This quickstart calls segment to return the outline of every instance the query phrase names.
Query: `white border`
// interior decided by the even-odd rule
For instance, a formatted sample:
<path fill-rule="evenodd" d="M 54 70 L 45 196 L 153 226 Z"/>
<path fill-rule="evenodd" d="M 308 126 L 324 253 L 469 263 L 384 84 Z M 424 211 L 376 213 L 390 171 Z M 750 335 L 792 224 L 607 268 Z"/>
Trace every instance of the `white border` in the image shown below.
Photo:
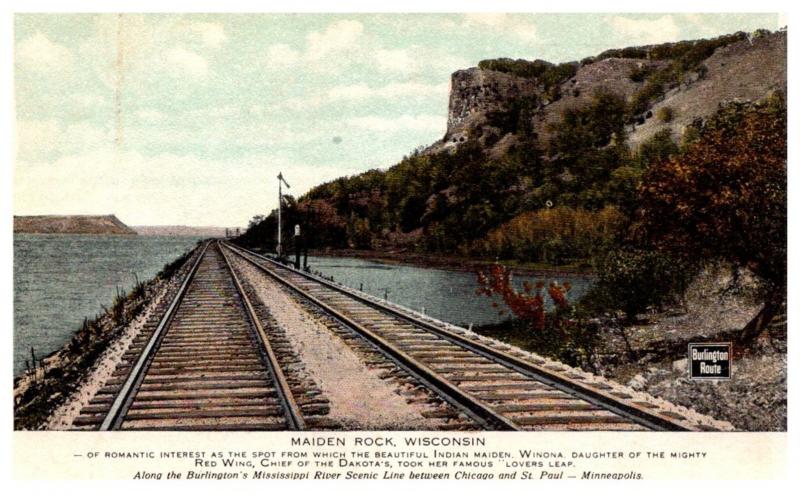
<path fill-rule="evenodd" d="M 598 2 L 582 1 L 537 3 L 520 0 L 496 0 L 485 2 L 415 0 L 393 3 L 360 0 L 272 2 L 229 0 L 223 2 L 208 0 L 140 0 L 136 2 L 101 0 L 66 1 L 48 0 L 9 0 L 0 11 L 0 34 L 2 53 L 0 117 L 2 124 L 0 151 L 4 157 L 0 179 L 0 249 L 3 255 L 2 276 L 0 280 L 0 320 L 7 350 L 11 349 L 12 309 L 12 285 L 13 279 L 11 221 L 12 217 L 11 174 L 13 159 L 12 137 L 13 109 L 13 12 L 346 12 L 695 12 L 784 12 L 787 25 L 798 16 L 796 2 L 769 0 L 754 2 L 735 0 L 720 2 L 678 0 L 654 3 L 626 0 Z M 592 482 L 589 487 L 579 484 L 582 490 L 622 493 L 672 494 L 679 487 L 694 493 L 728 491 L 735 494 L 775 492 L 782 495 L 786 488 L 782 483 L 705 482 L 625 485 Z M 3 485 L 8 494 L 83 494 L 101 492 L 130 493 L 156 490 L 160 492 L 167 486 L 109 483 L 37 483 L 13 481 Z M 789 439 L 789 479 L 800 480 L 800 441 L 798 434 L 797 410 L 799 406 L 794 386 L 797 382 L 797 346 L 790 346 Z M 10 394 L 5 394 L 0 412 L 3 419 L 1 460 L 3 479 L 10 480 L 10 431 L 12 427 Z M 410 487 L 385 484 L 374 484 L 313 486 L 314 491 L 359 493 L 366 492 L 397 493 Z M 789 254 L 795 254 L 799 229 L 792 213 L 798 191 L 797 172 L 789 172 Z M 800 288 L 798 265 L 789 257 L 789 319 L 793 341 L 798 305 L 794 296 Z M 797 67 L 789 56 L 789 137 L 796 140 L 798 114 L 795 99 Z M 271 485 L 267 487 L 251 484 L 243 485 L 225 486 L 224 491 L 230 493 L 234 491 L 272 493 L 310 489 L 310 486 Z M 438 492 L 455 489 L 460 494 L 484 494 L 489 487 L 478 484 L 441 485 L 432 483 L 424 489 Z M 532 493 L 566 487 L 539 483 L 525 486 L 510 484 L 492 490 Z M 2 382 L 7 393 L 11 391 L 11 354 L 7 352 Z M 223 486 L 193 485 L 188 490 L 202 494 L 218 494 Z M 795 164 L 797 144 L 790 138 L 788 164 Z M 796 38 L 790 29 L 789 54 L 798 54 Z M 415 485 L 415 491 L 423 487 Z"/>

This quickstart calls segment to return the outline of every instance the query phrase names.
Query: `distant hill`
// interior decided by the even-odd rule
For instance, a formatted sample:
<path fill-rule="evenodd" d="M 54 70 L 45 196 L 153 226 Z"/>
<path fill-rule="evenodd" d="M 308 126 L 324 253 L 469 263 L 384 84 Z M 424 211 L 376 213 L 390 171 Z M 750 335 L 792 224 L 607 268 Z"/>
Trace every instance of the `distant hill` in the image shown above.
<path fill-rule="evenodd" d="M 148 236 L 184 236 L 207 237 L 224 237 L 228 228 L 232 232 L 237 228 L 230 228 L 214 226 L 194 226 L 172 225 L 164 226 L 131 226 L 139 235 Z"/>
<path fill-rule="evenodd" d="M 51 215 L 29 216 L 14 216 L 14 233 L 23 233 L 62 234 L 136 235 L 137 233 L 118 219 L 114 214 L 109 215 L 69 215 L 61 216 Z"/>
<path fill-rule="evenodd" d="M 419 147 L 394 166 L 339 178 L 316 186 L 282 211 L 284 225 L 309 224 L 313 247 L 408 250 L 505 259 L 512 256 L 545 263 L 582 258 L 597 242 L 570 242 L 568 237 L 593 225 L 605 233 L 616 232 L 599 226 L 618 218 L 624 226 L 637 207 L 637 191 L 650 167 L 689 146 L 719 111 L 765 100 L 777 102 L 787 95 L 787 31 L 758 31 L 750 33 L 740 32 L 709 39 L 614 49 L 578 61 L 555 64 L 541 60 L 487 59 L 451 75 L 446 132 L 441 139 L 426 147 Z M 237 241 L 247 246 L 262 246 L 275 240 L 276 211 L 248 229 Z M 588 216 L 582 227 L 570 223 L 584 214 Z M 545 225 L 554 226 L 552 233 L 545 236 Z"/>

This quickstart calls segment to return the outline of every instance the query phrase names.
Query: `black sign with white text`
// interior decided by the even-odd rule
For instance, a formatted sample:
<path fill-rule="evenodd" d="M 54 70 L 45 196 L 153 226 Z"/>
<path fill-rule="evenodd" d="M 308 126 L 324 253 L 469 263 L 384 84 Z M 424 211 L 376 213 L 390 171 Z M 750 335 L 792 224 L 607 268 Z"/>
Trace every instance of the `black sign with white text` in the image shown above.
<path fill-rule="evenodd" d="M 730 379 L 731 375 L 731 369 L 732 347 L 731 343 L 694 343 L 689 345 L 689 353 L 690 375 L 691 379 Z"/>

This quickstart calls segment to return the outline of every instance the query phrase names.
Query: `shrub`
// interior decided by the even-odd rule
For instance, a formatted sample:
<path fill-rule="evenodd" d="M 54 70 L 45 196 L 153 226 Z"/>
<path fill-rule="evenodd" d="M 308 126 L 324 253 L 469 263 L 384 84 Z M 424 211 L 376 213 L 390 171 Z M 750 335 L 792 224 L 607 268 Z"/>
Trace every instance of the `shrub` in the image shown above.
<path fill-rule="evenodd" d="M 521 77 L 530 78 L 534 78 L 538 77 L 546 71 L 550 67 L 554 64 L 540 60 L 530 61 L 522 59 L 498 58 L 500 59 L 489 59 L 480 61 L 478 65 L 480 69 L 509 73 Z"/>
<path fill-rule="evenodd" d="M 664 123 L 668 123 L 672 121 L 674 117 L 673 109 L 668 106 L 662 106 L 657 110 L 656 115 L 659 121 Z"/>
<path fill-rule="evenodd" d="M 701 130 L 699 139 L 682 154 L 651 168 L 646 175 L 640 192 L 642 233 L 658 247 L 666 250 L 708 259 L 723 258 L 741 267 L 746 267 L 776 287 L 784 287 L 786 279 L 786 125 L 785 101 L 778 95 L 777 100 L 758 105 L 733 104 L 723 108 Z"/>
<path fill-rule="evenodd" d="M 475 293 L 492 298 L 499 297 L 507 308 L 499 310 L 500 315 L 505 315 L 508 311 L 512 317 L 510 334 L 503 337 L 542 354 L 548 355 L 572 365 L 581 365 L 593 367 L 597 334 L 578 318 L 574 308 L 568 301 L 568 294 L 571 287 L 567 281 L 562 284 L 524 281 L 521 290 L 516 290 L 512 283 L 512 272 L 500 265 L 493 265 L 489 271 L 478 273 L 479 287 Z M 545 292 L 552 303 L 552 310 L 547 313 L 545 309 Z M 499 308 L 501 304 L 494 300 L 491 304 L 494 308 Z"/>
<path fill-rule="evenodd" d="M 686 262 L 669 257 L 660 252 L 634 248 L 618 248 L 599 256 L 595 262 L 597 281 L 581 303 L 595 311 L 623 311 L 629 321 L 635 320 L 636 316 L 651 306 L 665 304 L 673 301 L 684 292 L 695 272 L 692 266 Z"/>
<path fill-rule="evenodd" d="M 675 155 L 679 152 L 679 148 L 672 138 L 672 133 L 670 129 L 663 129 L 655 134 L 640 146 L 635 155 L 633 161 L 639 168 L 644 169 L 650 166 L 655 165 L 666 160 Z"/>
<path fill-rule="evenodd" d="M 652 69 L 647 66 L 641 66 L 643 67 L 638 67 L 632 70 L 629 76 L 630 79 L 635 82 L 642 82 L 646 80 L 648 76 L 652 73 Z"/>
<path fill-rule="evenodd" d="M 543 85 L 547 91 L 556 85 L 574 76 L 580 64 L 577 62 L 569 62 L 558 64 L 554 64 L 541 60 L 530 61 L 522 59 L 499 58 L 501 59 L 489 59 L 480 61 L 478 67 L 485 70 L 490 70 L 512 74 L 519 77 L 528 78 L 537 78 Z"/>

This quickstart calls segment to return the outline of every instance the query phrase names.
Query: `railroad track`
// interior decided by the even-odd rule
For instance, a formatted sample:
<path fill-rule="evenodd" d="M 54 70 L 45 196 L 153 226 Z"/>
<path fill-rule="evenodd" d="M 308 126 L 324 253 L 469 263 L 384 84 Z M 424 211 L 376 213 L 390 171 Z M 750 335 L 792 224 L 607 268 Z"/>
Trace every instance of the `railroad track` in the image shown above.
<path fill-rule="evenodd" d="M 217 242 L 205 243 L 190 268 L 154 329 L 140 334 L 127 351 L 111 379 L 82 411 L 75 426 L 103 430 L 133 429 L 154 430 L 295 430 L 307 428 L 305 421 L 265 330 L 239 280 Z"/>
<path fill-rule="evenodd" d="M 222 250 L 229 256 L 241 258 L 281 284 L 318 309 L 351 329 L 451 404 L 462 410 L 480 426 L 487 429 L 516 430 L 720 430 L 710 418 L 708 422 L 688 418 L 679 411 L 638 398 L 605 382 L 553 362 L 520 357 L 483 342 L 464 330 L 382 301 L 375 297 L 300 271 L 253 252 L 225 243 Z"/>

